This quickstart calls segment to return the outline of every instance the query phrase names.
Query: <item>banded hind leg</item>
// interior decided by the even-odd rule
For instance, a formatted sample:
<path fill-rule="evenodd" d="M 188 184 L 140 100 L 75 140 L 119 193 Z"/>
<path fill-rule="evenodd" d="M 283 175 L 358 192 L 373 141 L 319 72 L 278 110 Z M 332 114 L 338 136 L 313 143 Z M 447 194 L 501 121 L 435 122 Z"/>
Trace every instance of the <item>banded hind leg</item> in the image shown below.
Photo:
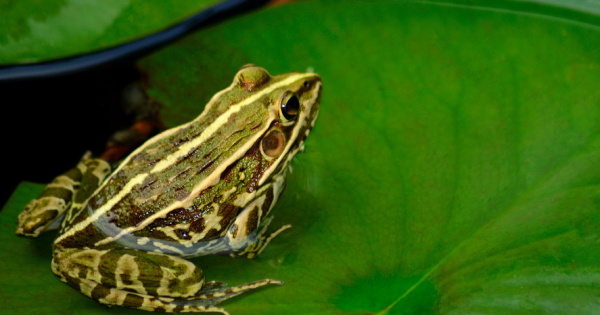
<path fill-rule="evenodd" d="M 266 279 L 226 289 L 222 283 L 214 282 L 205 283 L 202 270 L 187 260 L 158 253 L 145 252 L 129 249 L 111 249 L 107 250 L 87 249 L 55 249 L 52 270 L 60 279 L 89 297 L 107 305 L 115 305 L 136 308 L 149 311 L 180 312 L 217 312 L 228 314 L 224 309 L 215 306 L 219 302 L 268 284 L 282 284 L 279 280 Z"/>
<path fill-rule="evenodd" d="M 41 233 L 47 230 L 58 228 L 60 224 L 52 224 L 60 221 L 61 216 L 69 209 L 83 203 L 93 192 L 110 172 L 110 166 L 106 161 L 99 159 L 91 159 L 89 151 L 82 158 L 76 167 L 55 178 L 38 197 L 30 201 L 19 215 L 16 234 L 31 237 L 37 237 Z"/>

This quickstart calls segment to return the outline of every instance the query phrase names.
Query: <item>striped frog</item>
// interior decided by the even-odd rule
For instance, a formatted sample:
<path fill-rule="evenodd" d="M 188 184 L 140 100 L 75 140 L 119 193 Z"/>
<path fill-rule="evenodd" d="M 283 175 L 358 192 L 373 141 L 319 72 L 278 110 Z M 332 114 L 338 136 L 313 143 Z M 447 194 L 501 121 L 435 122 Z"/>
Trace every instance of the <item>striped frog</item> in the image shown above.
<path fill-rule="evenodd" d="M 211 254 L 226 254 L 251 258 L 261 253 L 270 240 L 289 225 L 266 236 L 265 231 L 272 218 L 269 214 L 284 189 L 287 169 L 292 158 L 301 149 L 317 117 L 321 92 L 321 79 L 315 73 L 293 73 L 272 77 L 265 69 L 249 64 L 237 73 L 231 86 L 215 95 L 200 116 L 188 123 L 165 131 L 150 139 L 124 159 L 113 172 L 107 162 L 85 156 L 75 168 L 56 178 L 39 197 L 30 202 L 19 216 L 17 234 L 34 237 L 60 223 L 60 230 L 53 246 L 52 270 L 62 281 L 103 304 L 131 307 L 149 311 L 184 312 L 227 312 L 215 304 L 250 290 L 269 284 L 282 284 L 280 280 L 266 279 L 229 288 L 218 282 L 205 282 L 202 270 L 186 259 Z"/>

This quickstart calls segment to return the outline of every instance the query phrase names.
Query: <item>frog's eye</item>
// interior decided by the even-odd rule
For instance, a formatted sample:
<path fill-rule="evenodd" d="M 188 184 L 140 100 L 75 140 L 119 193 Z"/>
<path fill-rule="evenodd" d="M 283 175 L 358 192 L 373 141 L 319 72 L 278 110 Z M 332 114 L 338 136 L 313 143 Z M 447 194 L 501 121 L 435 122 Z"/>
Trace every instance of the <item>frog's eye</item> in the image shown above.
<path fill-rule="evenodd" d="M 293 93 L 289 92 L 284 95 L 284 96 L 281 102 L 280 111 L 281 115 L 281 119 L 284 123 L 289 122 L 295 119 L 298 115 L 300 111 L 300 104 L 298 98 Z"/>
<path fill-rule="evenodd" d="M 283 152 L 285 145 L 285 137 L 283 133 L 279 130 L 272 130 L 263 138 L 260 144 L 260 150 L 263 156 L 267 161 L 271 161 L 273 159 L 278 157 Z"/>

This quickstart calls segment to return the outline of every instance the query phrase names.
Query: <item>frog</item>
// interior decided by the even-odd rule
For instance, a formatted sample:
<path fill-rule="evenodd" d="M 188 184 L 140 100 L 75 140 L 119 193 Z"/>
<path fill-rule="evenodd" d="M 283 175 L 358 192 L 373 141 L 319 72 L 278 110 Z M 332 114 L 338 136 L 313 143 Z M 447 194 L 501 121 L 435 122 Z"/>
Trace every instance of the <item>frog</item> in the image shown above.
<path fill-rule="evenodd" d="M 235 75 L 232 84 L 212 97 L 200 115 L 188 123 L 166 130 L 149 139 L 123 159 L 117 166 L 85 153 L 77 166 L 54 179 L 37 198 L 29 202 L 19 216 L 16 233 L 21 236 L 36 237 L 44 231 L 59 229 L 53 244 L 51 269 L 59 279 L 89 297 L 105 305 L 128 307 L 157 312 L 214 312 L 230 314 L 217 303 L 267 285 L 283 285 L 282 280 L 264 279 L 232 287 L 217 281 L 206 281 L 202 270 L 187 259 L 207 255 L 219 254 L 252 258 L 260 254 L 276 235 L 292 226 L 288 224 L 271 233 L 265 231 L 274 217 L 271 212 L 284 190 L 290 163 L 297 152 L 304 150 L 304 142 L 313 128 L 318 115 L 322 88 L 321 78 L 317 74 L 296 72 L 272 76 L 263 68 L 251 64 L 242 67 Z"/>

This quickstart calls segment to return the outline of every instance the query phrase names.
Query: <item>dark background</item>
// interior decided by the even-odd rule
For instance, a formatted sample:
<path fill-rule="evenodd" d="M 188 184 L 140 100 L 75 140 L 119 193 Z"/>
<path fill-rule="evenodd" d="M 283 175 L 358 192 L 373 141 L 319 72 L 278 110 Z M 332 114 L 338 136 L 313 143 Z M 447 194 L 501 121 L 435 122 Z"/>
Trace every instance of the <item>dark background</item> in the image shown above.
<path fill-rule="evenodd" d="M 107 140 L 114 131 L 128 128 L 133 119 L 125 114 L 120 104 L 120 94 L 123 87 L 140 76 L 131 64 L 122 64 L 83 73 L 46 79 L 30 80 L 7 83 L 0 83 L 0 92 L 3 96 L 2 106 L 3 110 L 1 127 L 2 143 L 1 155 L 4 172 L 0 201 L 2 208 L 21 181 L 48 183 L 55 177 L 75 166 L 81 156 L 89 149 L 97 156 L 103 152 Z"/>

